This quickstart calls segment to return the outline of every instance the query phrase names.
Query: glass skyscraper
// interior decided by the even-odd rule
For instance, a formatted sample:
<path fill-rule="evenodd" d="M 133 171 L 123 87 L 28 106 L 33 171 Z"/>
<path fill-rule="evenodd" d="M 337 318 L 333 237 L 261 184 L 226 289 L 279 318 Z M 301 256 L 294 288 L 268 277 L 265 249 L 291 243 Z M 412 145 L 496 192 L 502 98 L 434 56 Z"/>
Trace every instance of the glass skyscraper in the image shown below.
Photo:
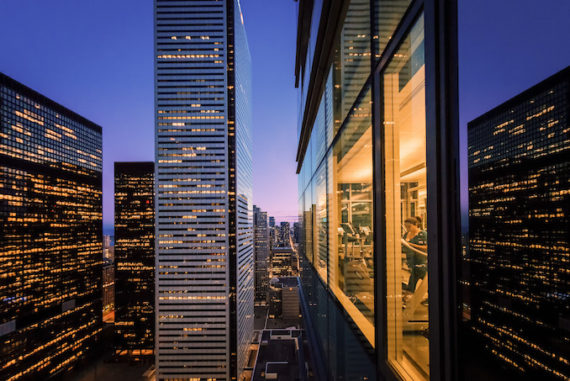
<path fill-rule="evenodd" d="M 132 359 L 148 360 L 152 358 L 154 351 L 154 331 L 155 327 L 154 300 L 155 247 L 154 188 L 154 162 L 114 162 L 115 205 L 114 246 L 115 268 L 115 336 L 114 341 L 115 355 L 128 357 Z"/>
<path fill-rule="evenodd" d="M 0 365 L 0 380 L 47 379 L 70 369 L 87 356 L 96 344 L 102 329 L 102 128 L 16 81 L 0 73 Z"/>
<path fill-rule="evenodd" d="M 250 55 L 239 1 L 235 0 L 193 2 L 173 0 L 155 0 L 154 15 L 155 19 L 156 193 L 156 362 L 159 380 L 176 379 L 230 380 L 239 378 L 245 362 L 253 327 L 254 273 L 252 196 L 251 187 Z"/>
<path fill-rule="evenodd" d="M 254 205 L 253 209 L 254 217 L 254 243 L 255 265 L 255 301 L 265 304 L 267 300 L 267 296 L 269 281 L 269 275 L 268 268 L 270 256 L 270 251 L 269 232 L 267 212 L 261 211 L 262 210 Z"/>
<path fill-rule="evenodd" d="M 454 348 L 456 336 L 451 322 L 455 321 L 453 261 L 460 248 L 458 155 L 456 1 L 428 0 L 422 1 L 398 0 L 300 1 L 299 5 L 295 75 L 300 94 L 297 162 L 299 193 L 299 215 L 303 225 L 301 277 L 303 315 L 314 354 L 316 372 L 321 379 L 360 379 L 455 380 Z"/>
<path fill-rule="evenodd" d="M 570 66 L 470 122 L 468 126 L 469 186 L 469 246 L 461 265 L 462 305 L 461 333 L 464 342 L 463 357 L 466 381 L 479 379 L 482 363 L 486 369 L 495 368 L 493 380 L 506 379 L 505 375 L 519 379 L 570 379 L 570 141 Z"/>

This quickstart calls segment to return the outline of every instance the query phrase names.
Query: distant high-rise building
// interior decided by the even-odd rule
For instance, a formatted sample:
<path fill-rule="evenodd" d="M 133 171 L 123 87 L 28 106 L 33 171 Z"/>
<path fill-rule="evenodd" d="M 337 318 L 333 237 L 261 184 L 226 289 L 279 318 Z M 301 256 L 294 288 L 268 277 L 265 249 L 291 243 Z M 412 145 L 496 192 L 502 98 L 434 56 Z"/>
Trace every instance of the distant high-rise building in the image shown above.
<path fill-rule="evenodd" d="M 2 280 L 0 284 L 0 380 L 36 380 L 49 378 L 69 369 L 88 354 L 98 342 L 102 326 L 102 131 L 101 127 L 16 81 L 0 73 L 0 272 Z"/>
<path fill-rule="evenodd" d="M 114 262 L 114 250 L 113 237 L 109 235 L 104 235 L 103 238 L 103 258 L 111 262 Z"/>
<path fill-rule="evenodd" d="M 253 207 L 254 217 L 254 242 L 255 264 L 255 300 L 260 302 L 267 300 L 267 291 L 269 278 L 268 268 L 270 252 L 269 231 L 267 221 L 267 212 L 264 212 L 254 205 Z"/>
<path fill-rule="evenodd" d="M 275 217 L 271 216 L 268 217 L 269 221 L 269 227 L 273 228 L 274 226 L 275 228 Z"/>
<path fill-rule="evenodd" d="M 280 225 L 280 234 L 279 238 L 280 242 L 280 245 L 286 247 L 290 247 L 291 236 L 290 233 L 290 226 L 289 222 L 281 222 Z"/>
<path fill-rule="evenodd" d="M 463 331 L 469 343 L 466 357 L 477 363 L 488 363 L 487 358 L 497 359 L 514 378 L 543 379 L 570 379 L 570 202 L 570 66 L 493 109 L 468 124 L 469 202 L 469 249 L 462 261 L 463 309 Z"/>
<path fill-rule="evenodd" d="M 280 277 L 285 276 L 290 277 L 299 276 L 299 269 L 298 256 L 294 249 L 290 247 L 282 246 L 273 248 L 272 252 L 271 261 L 271 267 L 270 269 L 271 277 Z"/>
<path fill-rule="evenodd" d="M 155 316 L 154 311 L 155 277 L 154 170 L 154 162 L 115 162 L 114 167 L 115 201 L 115 281 L 116 287 L 115 310 L 115 336 L 114 340 L 115 354 L 121 356 L 125 355 L 134 358 L 148 358 L 153 355 L 154 349 Z"/>
<path fill-rule="evenodd" d="M 247 357 L 253 329 L 254 272 L 252 193 L 250 73 L 250 55 L 239 0 L 206 0 L 197 2 L 156 0 L 154 10 L 155 41 L 156 167 L 156 282 L 157 350 L 156 357 L 157 379 L 208 379 L 225 380 L 240 379 Z"/>
<path fill-rule="evenodd" d="M 114 323 L 115 297 L 115 270 L 114 265 L 109 259 L 104 259 L 103 267 L 102 269 L 103 273 L 102 278 L 102 294 L 103 322 L 106 323 Z"/>
<path fill-rule="evenodd" d="M 294 243 L 300 243 L 301 237 L 301 225 L 299 222 L 295 222 L 293 225 L 293 235 L 294 235 L 293 239 Z"/>

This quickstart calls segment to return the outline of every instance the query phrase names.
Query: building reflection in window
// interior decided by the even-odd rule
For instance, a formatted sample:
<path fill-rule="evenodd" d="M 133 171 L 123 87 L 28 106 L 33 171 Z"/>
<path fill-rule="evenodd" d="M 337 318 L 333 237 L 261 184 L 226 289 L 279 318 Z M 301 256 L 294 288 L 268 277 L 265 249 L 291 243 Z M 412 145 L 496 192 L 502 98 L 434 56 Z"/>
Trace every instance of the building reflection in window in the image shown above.
<path fill-rule="evenodd" d="M 427 233 L 425 228 L 427 191 L 426 186 L 426 143 L 424 45 L 423 16 L 417 22 L 394 56 L 383 76 L 384 114 L 386 222 L 387 320 L 388 333 L 387 342 L 388 361 L 404 379 L 420 380 L 429 378 L 428 306 L 427 267 Z"/>
<path fill-rule="evenodd" d="M 330 242 L 329 275 L 329 287 L 367 339 L 374 346 L 374 302 L 373 293 L 374 287 L 372 205 L 372 139 L 371 116 L 371 98 L 369 89 L 361 98 L 350 114 L 338 140 L 333 147 L 332 156 L 328 158 L 331 175 L 329 179 L 329 188 L 332 192 L 329 213 L 330 220 L 329 238 Z"/>

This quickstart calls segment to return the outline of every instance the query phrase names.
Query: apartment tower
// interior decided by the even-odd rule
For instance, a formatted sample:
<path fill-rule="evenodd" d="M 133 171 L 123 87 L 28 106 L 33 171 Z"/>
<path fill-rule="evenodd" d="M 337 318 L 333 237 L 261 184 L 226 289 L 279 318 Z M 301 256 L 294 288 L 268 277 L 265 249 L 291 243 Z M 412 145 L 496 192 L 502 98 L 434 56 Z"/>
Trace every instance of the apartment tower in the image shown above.
<path fill-rule="evenodd" d="M 252 196 L 251 192 L 250 57 L 240 5 L 238 0 L 208 0 L 198 1 L 154 0 L 155 47 L 156 197 L 156 363 L 159 380 L 178 379 L 202 379 L 227 380 L 240 378 L 253 328 L 254 274 Z"/>

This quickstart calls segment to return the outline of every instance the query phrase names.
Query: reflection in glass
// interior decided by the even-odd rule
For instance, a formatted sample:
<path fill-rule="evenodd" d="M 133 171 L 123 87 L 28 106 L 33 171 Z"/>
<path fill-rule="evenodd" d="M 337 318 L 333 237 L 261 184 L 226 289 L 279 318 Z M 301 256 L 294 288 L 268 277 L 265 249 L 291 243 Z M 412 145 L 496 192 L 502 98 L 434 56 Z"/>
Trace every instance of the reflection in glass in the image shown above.
<path fill-rule="evenodd" d="M 327 253 L 328 249 L 327 242 L 327 203 L 326 172 L 326 163 L 323 163 L 317 171 L 314 179 L 315 183 L 315 227 L 314 231 L 315 255 L 314 266 L 324 283 L 327 283 Z"/>
<path fill-rule="evenodd" d="M 427 233 L 425 229 L 426 213 L 426 138 L 423 16 L 414 26 L 385 71 L 383 79 L 384 111 L 386 226 L 387 305 L 388 339 L 387 345 L 389 363 L 406 379 L 420 380 L 429 378 L 428 306 L 427 267 Z"/>
<path fill-rule="evenodd" d="M 370 75 L 371 64 L 370 49 L 370 0 L 351 0 L 349 6 L 342 30 L 336 46 L 333 68 L 334 98 L 334 125 L 336 133 L 353 105 L 364 84 Z"/>
<path fill-rule="evenodd" d="M 372 221 L 372 154 L 371 99 L 369 89 L 350 114 L 340 137 L 334 145 L 332 157 L 329 156 L 329 191 L 332 192 L 329 208 L 330 224 L 329 236 L 330 244 L 329 273 L 329 286 L 345 309 L 370 343 L 374 346 L 374 300 L 373 296 L 374 284 Z"/>
<path fill-rule="evenodd" d="M 374 7 L 375 29 L 373 38 L 374 42 L 375 58 L 378 59 L 388 43 L 392 38 L 392 36 L 408 7 L 412 0 L 374 0 Z"/>

